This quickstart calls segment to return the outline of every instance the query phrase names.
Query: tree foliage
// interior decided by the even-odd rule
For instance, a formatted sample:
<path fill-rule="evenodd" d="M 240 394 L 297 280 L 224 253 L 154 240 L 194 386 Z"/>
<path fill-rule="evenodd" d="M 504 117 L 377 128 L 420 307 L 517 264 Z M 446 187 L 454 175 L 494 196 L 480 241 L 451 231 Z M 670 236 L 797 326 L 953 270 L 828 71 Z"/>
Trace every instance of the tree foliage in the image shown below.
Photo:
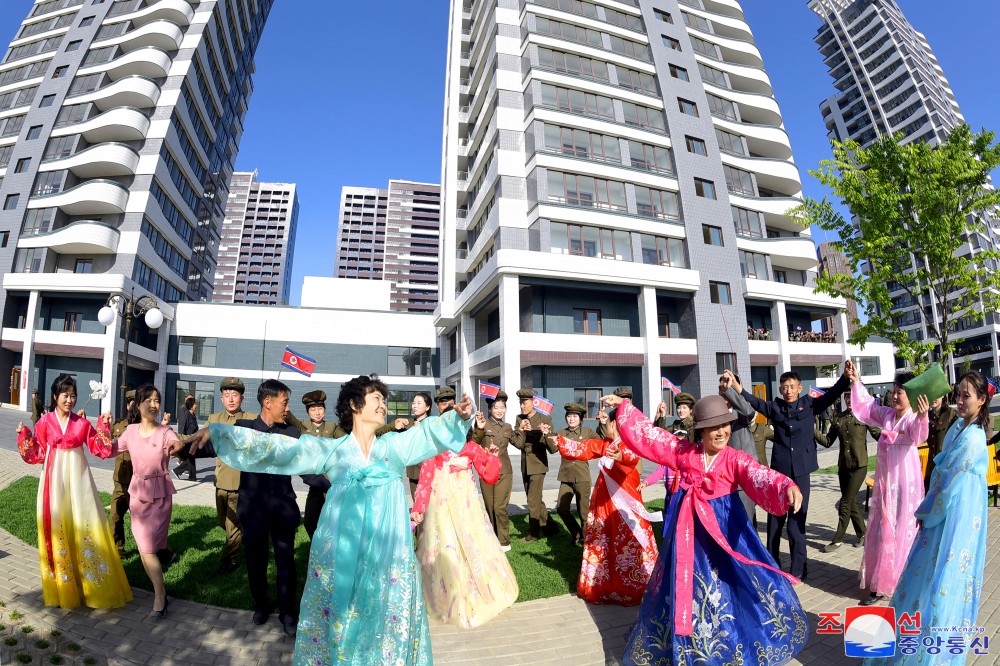
<path fill-rule="evenodd" d="M 813 224 L 840 237 L 834 244 L 847 256 L 852 275 L 825 275 L 818 277 L 816 290 L 833 296 L 857 299 L 867 318 L 850 338 L 851 343 L 862 344 L 874 335 L 882 336 L 894 342 L 899 356 L 918 368 L 925 364 L 931 351 L 938 346 L 941 360 L 947 361 L 959 341 L 954 325 L 962 318 L 982 319 L 984 313 L 1000 309 L 1000 272 L 996 268 L 1000 254 L 990 242 L 978 249 L 975 235 L 993 236 L 987 225 L 995 224 L 1000 196 L 990 185 L 989 173 L 1000 165 L 1000 146 L 994 143 L 994 133 L 985 130 L 975 135 L 965 124 L 953 130 L 944 143 L 934 147 L 922 142 L 900 144 L 901 137 L 882 136 L 866 149 L 853 141 L 833 142 L 834 157 L 810 172 L 852 211 L 853 220 L 846 219 L 829 200 L 806 199 L 796 212 L 804 227 Z M 912 340 L 893 315 L 893 300 L 908 297 L 929 311 L 932 306 L 938 313 L 937 325 L 928 316 L 929 340 Z"/>

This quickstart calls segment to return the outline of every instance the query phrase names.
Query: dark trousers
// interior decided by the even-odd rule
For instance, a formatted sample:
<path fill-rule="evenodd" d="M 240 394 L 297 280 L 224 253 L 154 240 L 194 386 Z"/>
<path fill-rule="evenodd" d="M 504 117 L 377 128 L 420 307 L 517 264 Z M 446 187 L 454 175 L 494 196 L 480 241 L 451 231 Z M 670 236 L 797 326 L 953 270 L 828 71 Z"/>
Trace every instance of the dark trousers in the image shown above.
<path fill-rule="evenodd" d="M 305 506 L 303 521 L 303 525 L 311 541 L 317 528 L 322 510 L 325 503 L 326 493 L 314 488 L 310 487 L 308 493 Z"/>
<path fill-rule="evenodd" d="M 798 513 L 790 513 L 780 516 L 768 515 L 767 528 L 767 547 L 780 567 L 781 536 L 787 520 L 787 532 L 791 554 L 791 562 L 790 573 L 797 578 L 804 579 L 807 574 L 807 559 L 805 530 L 810 490 L 810 479 L 809 474 L 792 477 L 793 482 L 799 487 L 803 497 L 801 508 Z"/>
<path fill-rule="evenodd" d="M 585 482 L 561 482 L 557 502 L 557 512 L 564 522 L 572 537 L 583 536 L 589 511 L 591 487 L 589 479 Z M 579 523 L 573 515 L 570 509 L 574 497 L 576 502 L 580 519 Z"/>
<path fill-rule="evenodd" d="M 114 541 L 119 550 L 124 549 L 125 542 L 124 525 L 125 514 L 129 509 L 130 497 L 128 490 L 133 474 L 133 467 L 130 456 L 125 452 L 115 457 L 113 477 L 114 485 L 111 502 L 111 519 Z"/>
<path fill-rule="evenodd" d="M 511 497 L 513 474 L 500 474 L 497 484 L 491 485 L 481 481 L 480 485 L 487 514 L 496 535 L 501 546 L 510 546 L 508 505 Z"/>
<path fill-rule="evenodd" d="M 255 610 L 270 610 L 271 606 L 268 591 L 267 573 L 269 558 L 269 539 L 274 551 L 277 574 L 276 579 L 278 611 L 282 620 L 298 618 L 298 601 L 296 597 L 296 570 L 294 560 L 294 546 L 295 534 L 300 523 L 299 509 L 295 499 L 271 495 L 265 498 L 240 498 L 238 515 L 242 528 L 244 549 L 250 590 Z"/>
<path fill-rule="evenodd" d="M 857 496 L 868 472 L 867 466 L 851 469 L 838 468 L 839 483 L 842 495 L 840 502 L 838 527 L 832 541 L 839 544 L 844 538 L 849 522 L 853 524 L 854 529 L 859 539 L 865 535 L 865 522 L 862 516 Z"/>

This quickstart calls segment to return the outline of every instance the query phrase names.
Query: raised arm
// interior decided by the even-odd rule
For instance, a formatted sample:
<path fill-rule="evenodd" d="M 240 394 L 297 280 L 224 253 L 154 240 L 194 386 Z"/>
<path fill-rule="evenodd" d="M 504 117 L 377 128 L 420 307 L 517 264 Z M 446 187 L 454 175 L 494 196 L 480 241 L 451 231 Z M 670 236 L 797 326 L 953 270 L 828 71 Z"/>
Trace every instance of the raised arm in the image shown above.
<path fill-rule="evenodd" d="M 835 384 L 822 395 L 813 399 L 812 402 L 813 413 L 817 416 L 834 404 L 845 392 L 851 388 L 851 381 L 846 375 L 842 375 Z"/>
<path fill-rule="evenodd" d="M 416 465 L 446 450 L 458 453 L 466 444 L 466 434 L 472 422 L 472 417 L 464 420 L 457 410 L 452 409 L 441 417 L 427 417 L 413 427 L 403 432 L 391 432 L 382 436 L 387 442 L 390 457 L 402 466 Z"/>
<path fill-rule="evenodd" d="M 469 440 L 461 451 L 460 455 L 468 458 L 476 470 L 481 479 L 489 485 L 493 485 L 498 481 L 501 470 L 501 463 L 498 456 L 488 452 L 479 445 L 475 441 Z"/>
<path fill-rule="evenodd" d="M 770 401 L 760 399 L 743 389 L 739 394 L 754 410 L 763 414 L 768 418 L 772 418 L 774 409 L 773 403 Z"/>
<path fill-rule="evenodd" d="M 667 468 L 663 465 L 658 465 L 656 470 L 645 479 L 643 483 L 648 487 L 660 482 L 666 475 Z"/>
<path fill-rule="evenodd" d="M 40 420 L 41 426 L 36 426 L 37 431 L 36 435 L 33 435 L 31 429 L 19 423 L 18 440 L 18 449 L 21 456 L 24 461 L 29 464 L 40 464 L 44 462 L 47 449 L 47 438 L 43 435 L 44 427 L 44 423 Z"/>
<path fill-rule="evenodd" d="M 617 424 L 620 437 L 625 446 L 644 458 L 661 464 L 673 469 L 677 469 L 677 449 L 684 440 L 677 438 L 674 434 L 662 429 L 656 428 L 627 398 L 618 406 Z"/>
<path fill-rule="evenodd" d="M 792 507 L 789 498 L 789 489 L 794 488 L 798 491 L 798 487 L 786 476 L 757 462 L 753 457 L 742 451 L 732 450 L 730 454 L 733 458 L 735 467 L 735 477 L 740 487 L 754 503 L 773 515 L 785 515 Z"/>
<path fill-rule="evenodd" d="M 561 436 L 554 436 L 549 439 L 556 444 L 559 452 L 563 458 L 571 460 L 588 460 L 599 458 L 604 455 L 606 448 L 606 442 L 602 439 L 587 439 L 579 441 L 574 440 Z"/>
<path fill-rule="evenodd" d="M 982 481 L 976 480 L 983 477 L 974 470 L 988 455 L 985 432 L 979 426 L 970 426 L 952 441 L 946 441 L 945 451 L 957 445 L 962 448 L 953 455 L 959 456 L 959 461 L 947 467 L 956 471 L 949 476 L 941 473 L 942 467 L 935 467 L 928 492 L 926 496 L 915 512 L 915 517 L 922 521 L 924 527 L 928 528 L 939 524 L 949 515 L 954 513 L 957 507 L 966 502 L 973 504 L 982 502 Z M 992 460 L 987 460 L 987 465 L 992 464 Z"/>
<path fill-rule="evenodd" d="M 913 446 L 917 446 L 927 441 L 929 430 L 929 423 L 928 416 L 926 411 L 918 411 L 913 413 L 913 418 L 906 424 L 905 431 Z M 920 399 L 926 400 L 922 395 Z"/>
<path fill-rule="evenodd" d="M 890 407 L 880 406 L 876 404 L 874 399 L 865 389 L 862 381 L 858 380 L 853 383 L 851 390 L 851 410 L 855 417 L 867 426 L 880 427 L 894 416 L 895 410 Z"/>
<path fill-rule="evenodd" d="M 756 414 L 755 410 L 740 392 L 736 391 L 734 387 L 730 386 L 724 391 L 724 396 L 730 403 L 736 413 L 744 418 L 748 423 L 753 420 Z"/>
<path fill-rule="evenodd" d="M 439 467 L 439 461 L 437 456 L 434 456 L 421 463 L 418 485 L 414 493 L 414 503 L 412 509 L 412 513 L 422 516 L 426 511 L 429 501 L 432 489 L 433 482 L 436 471 Z"/>
<path fill-rule="evenodd" d="M 320 474 L 327 471 L 328 459 L 347 438 L 331 439 L 319 438 L 309 435 L 303 435 L 297 439 L 281 435 L 259 432 L 252 429 L 213 423 L 209 425 L 211 442 L 218 457 L 229 466 L 241 471 L 288 475 Z"/>

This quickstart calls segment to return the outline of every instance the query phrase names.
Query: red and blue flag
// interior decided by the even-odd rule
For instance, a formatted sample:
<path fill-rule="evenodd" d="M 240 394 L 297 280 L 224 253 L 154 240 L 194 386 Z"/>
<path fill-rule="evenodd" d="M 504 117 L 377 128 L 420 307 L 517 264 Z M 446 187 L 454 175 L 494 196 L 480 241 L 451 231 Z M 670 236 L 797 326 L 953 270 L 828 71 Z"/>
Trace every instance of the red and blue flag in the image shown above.
<path fill-rule="evenodd" d="M 987 377 L 989 398 L 990 396 L 991 400 L 1000 388 L 994 379 Z"/>
<path fill-rule="evenodd" d="M 532 401 L 533 407 L 535 410 L 549 416 L 551 416 L 554 409 L 554 403 L 539 395 L 535 394 Z"/>
<path fill-rule="evenodd" d="M 682 390 L 680 386 L 673 383 L 669 378 L 665 377 L 661 377 L 661 389 L 669 390 L 675 395 L 681 394 Z"/>
<path fill-rule="evenodd" d="M 495 400 L 502 387 L 497 385 L 479 380 L 478 387 L 479 397 L 491 400 Z"/>
<path fill-rule="evenodd" d="M 825 395 L 825 391 L 822 390 L 816 387 L 810 387 L 809 392 L 809 396 L 812 398 L 817 398 L 823 395 Z"/>
<path fill-rule="evenodd" d="M 316 361 L 291 349 L 286 347 L 284 351 L 282 362 L 282 366 L 289 369 L 309 377 L 315 371 Z"/>

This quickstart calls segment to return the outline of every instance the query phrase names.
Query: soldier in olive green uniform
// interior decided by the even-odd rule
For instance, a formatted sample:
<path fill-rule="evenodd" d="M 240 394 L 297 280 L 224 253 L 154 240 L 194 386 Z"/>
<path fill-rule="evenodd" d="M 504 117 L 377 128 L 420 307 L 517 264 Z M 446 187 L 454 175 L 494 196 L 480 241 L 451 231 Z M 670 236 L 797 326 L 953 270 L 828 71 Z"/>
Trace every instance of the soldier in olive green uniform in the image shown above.
<path fill-rule="evenodd" d="M 677 418 L 671 425 L 667 426 L 665 415 L 658 417 L 654 423 L 655 426 L 668 431 L 681 438 L 690 439 L 694 438 L 694 419 L 692 411 L 695 400 L 694 396 L 687 392 L 681 392 L 675 396 L 674 401 Z M 662 408 L 666 407 L 665 403 L 661 403 Z"/>
<path fill-rule="evenodd" d="M 126 450 L 115 456 L 113 476 L 114 487 L 111 502 L 111 520 L 114 539 L 120 557 L 125 557 L 124 517 L 129 508 L 130 496 L 128 491 L 133 475 L 133 468 L 130 455 Z M 135 390 L 128 390 L 125 395 L 126 399 L 125 416 L 111 425 L 111 439 L 116 440 L 123 434 L 128 425 L 128 414 L 133 404 L 135 396 Z"/>
<path fill-rule="evenodd" d="M 934 401 L 928 413 L 928 437 L 925 446 L 929 449 L 924 478 L 925 494 L 929 488 L 931 475 L 935 466 L 934 458 L 942 449 L 946 433 L 958 418 L 955 407 L 949 404 L 947 395 Z M 918 446 L 919 450 L 924 446 Z"/>
<path fill-rule="evenodd" d="M 769 466 L 767 455 L 766 442 L 774 440 L 774 431 L 773 427 L 769 422 L 765 423 L 760 423 L 755 420 L 750 424 L 749 429 L 754 438 L 758 461 L 762 465 Z"/>
<path fill-rule="evenodd" d="M 37 424 L 37 422 L 45 411 L 45 407 L 39 395 L 39 391 L 36 389 L 32 391 L 32 417 L 33 423 Z"/>
<path fill-rule="evenodd" d="M 516 418 L 511 444 L 521 451 L 521 464 L 522 480 L 527 496 L 529 515 L 529 534 L 522 539 L 526 542 L 537 541 L 543 532 L 547 537 L 559 530 L 554 523 L 549 522 L 548 513 L 542 494 L 545 475 L 548 470 L 548 453 L 555 453 L 559 448 L 546 437 L 553 432 L 553 423 L 551 418 L 535 410 L 533 406 L 534 391 L 530 389 L 523 389 L 516 392 L 520 402 L 521 412 Z"/>
<path fill-rule="evenodd" d="M 477 414 L 476 421 L 471 434 L 471 439 L 488 450 L 494 444 L 499 450 L 497 454 L 501 462 L 501 471 L 497 484 L 491 485 L 481 481 L 480 485 L 487 513 L 499 542 L 505 552 L 510 550 L 509 521 L 508 507 L 512 489 L 513 472 L 508 449 L 514 435 L 513 427 L 504 421 L 508 397 L 505 392 L 499 391 L 495 399 L 487 402 L 489 414 L 488 418 L 482 413 Z"/>
<path fill-rule="evenodd" d="M 220 568 L 223 573 L 234 571 L 239 565 L 239 555 L 242 545 L 242 529 L 237 516 L 238 493 L 240 481 L 240 472 L 226 465 L 222 460 L 217 458 L 215 472 L 216 500 L 217 517 L 220 525 L 226 532 L 226 541 L 220 557 Z M 255 420 L 258 414 L 242 411 L 242 405 L 245 386 L 239 378 L 224 378 L 220 384 L 221 397 L 224 410 L 210 415 L 203 429 L 213 423 L 233 425 L 239 420 Z M 214 449 L 208 445 L 199 452 L 199 457 L 214 457 Z"/>
<path fill-rule="evenodd" d="M 591 491 L 591 478 L 589 464 L 584 460 L 568 460 L 563 457 L 558 473 L 560 486 L 557 503 L 557 511 L 570 533 L 576 546 L 582 546 L 589 507 Z M 564 408 L 567 427 L 558 431 L 557 435 L 579 442 L 588 439 L 598 439 L 598 435 L 591 428 L 582 426 L 582 420 L 586 413 L 586 407 L 576 403 L 567 403 Z M 570 510 L 571 503 L 575 496 L 580 522 L 575 518 Z"/>
<path fill-rule="evenodd" d="M 816 428 L 814 435 L 817 442 L 828 448 L 839 438 L 841 442 L 838 464 L 838 474 L 842 496 L 840 501 L 838 527 L 831 543 L 824 546 L 823 552 L 831 552 L 841 547 L 849 522 L 852 523 L 858 538 L 855 547 L 863 546 L 865 531 L 865 524 L 856 498 L 868 472 L 868 457 L 866 435 L 870 434 L 876 441 L 881 435 L 880 429 L 867 426 L 856 418 L 850 408 L 850 397 L 848 393 L 845 397 L 845 409 L 833 417 L 829 432 L 825 435 Z"/>

